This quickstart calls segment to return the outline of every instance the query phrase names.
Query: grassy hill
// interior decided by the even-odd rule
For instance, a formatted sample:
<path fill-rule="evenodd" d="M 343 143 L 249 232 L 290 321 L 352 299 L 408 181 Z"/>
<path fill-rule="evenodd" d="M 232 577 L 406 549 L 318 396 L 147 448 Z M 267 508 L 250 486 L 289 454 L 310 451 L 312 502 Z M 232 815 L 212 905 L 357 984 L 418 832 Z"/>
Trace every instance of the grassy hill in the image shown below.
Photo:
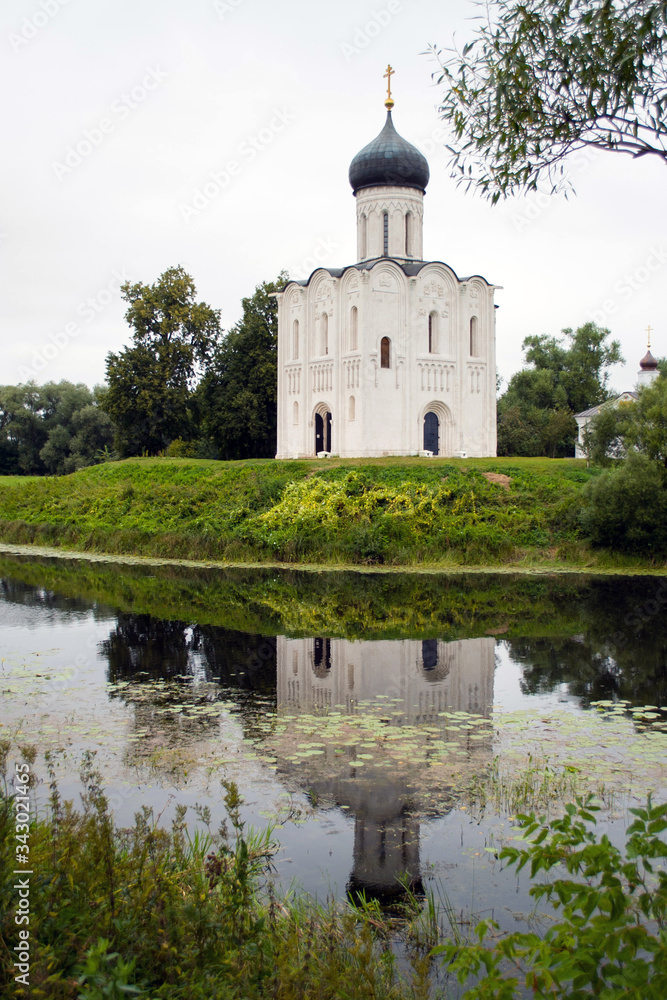
<path fill-rule="evenodd" d="M 549 566 L 594 567 L 630 565 L 630 560 L 590 551 L 580 535 L 579 520 L 585 483 L 597 473 L 576 460 L 520 459 L 385 459 L 221 462 L 180 459 L 133 459 L 89 468 L 66 477 L 0 478 L 0 541 L 48 545 L 70 549 L 190 560 L 397 567 Z"/>

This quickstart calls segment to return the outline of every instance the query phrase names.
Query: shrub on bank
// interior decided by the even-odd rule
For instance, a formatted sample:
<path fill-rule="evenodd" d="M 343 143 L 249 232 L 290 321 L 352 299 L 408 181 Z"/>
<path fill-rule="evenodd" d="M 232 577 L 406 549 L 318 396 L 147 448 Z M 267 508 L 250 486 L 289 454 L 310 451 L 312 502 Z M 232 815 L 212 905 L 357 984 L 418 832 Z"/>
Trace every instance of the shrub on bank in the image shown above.
<path fill-rule="evenodd" d="M 594 545 L 622 551 L 664 555 L 667 551 L 667 486 L 664 473 L 655 462 L 639 453 L 631 453 L 623 463 L 612 470 L 605 471 L 587 486 L 585 492 L 585 505 L 581 514 L 581 524 L 584 533 Z"/>
<path fill-rule="evenodd" d="M 482 921 L 476 929 L 477 943 L 448 942 L 433 949 L 459 976 L 460 983 L 479 976 L 479 980 L 464 996 L 470 1000 L 514 1000 L 525 989 L 536 1000 L 586 1000 L 594 995 L 610 1000 L 663 1000 L 667 993 L 667 873 L 661 868 L 667 855 L 667 844 L 662 835 L 667 828 L 667 804 L 653 806 L 650 797 L 645 809 L 630 809 L 636 818 L 627 831 L 625 852 L 613 846 L 606 835 L 597 836 L 594 830 L 596 806 L 592 796 L 566 806 L 564 816 L 549 823 L 530 814 L 517 817 L 521 836 L 527 842 L 523 848 L 505 847 L 498 856 L 520 869 L 529 864 L 533 885 L 530 895 L 549 904 L 552 923 L 546 933 L 511 933 L 498 938 L 494 921 Z M 543 872 L 546 877 L 538 883 L 534 877 Z"/>

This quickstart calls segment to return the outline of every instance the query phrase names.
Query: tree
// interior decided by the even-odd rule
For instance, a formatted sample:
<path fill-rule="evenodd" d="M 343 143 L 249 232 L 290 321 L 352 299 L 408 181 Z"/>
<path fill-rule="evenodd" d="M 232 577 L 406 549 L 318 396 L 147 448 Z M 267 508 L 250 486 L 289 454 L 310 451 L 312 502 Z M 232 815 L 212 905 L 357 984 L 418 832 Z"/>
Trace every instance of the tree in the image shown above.
<path fill-rule="evenodd" d="M 121 288 L 122 296 L 130 304 L 125 316 L 133 331 L 133 346 L 107 356 L 108 391 L 104 404 L 116 427 L 116 448 L 121 455 L 156 454 L 164 449 L 176 438 L 191 438 L 197 431 L 193 413 L 193 390 L 220 336 L 220 313 L 204 303 L 195 301 L 196 289 L 191 277 L 180 266 L 167 269 L 154 285 L 125 283 Z"/>
<path fill-rule="evenodd" d="M 597 464 L 605 465 L 615 458 L 622 458 L 632 452 L 640 453 L 661 467 L 661 472 L 667 476 L 667 374 L 662 374 L 650 384 L 641 388 L 637 399 L 617 406 L 611 404 L 604 407 L 589 425 L 587 436 L 590 457 Z"/>
<path fill-rule="evenodd" d="M 63 381 L 39 386 L 32 382 L 25 385 L 0 387 L 0 474 L 65 474 L 98 462 L 102 452 L 109 449 L 113 439 L 111 421 L 100 405 L 104 392 L 100 386 L 91 391 L 84 385 Z"/>
<path fill-rule="evenodd" d="M 504 405 L 502 399 L 498 406 L 497 439 L 497 453 L 502 456 L 519 456 L 530 457 L 540 455 L 542 450 L 542 422 L 540 418 L 541 411 L 527 411 L 517 404 L 509 401 Z"/>
<path fill-rule="evenodd" d="M 4 386 L 0 388 L 0 474 L 40 474 L 43 470 L 39 456 L 40 451 L 46 440 L 46 431 L 40 416 L 40 389 L 35 383 L 31 382 L 25 385 L 13 386 Z"/>
<path fill-rule="evenodd" d="M 231 329 L 215 352 L 199 391 L 204 432 L 212 439 L 221 459 L 274 457 L 276 448 L 277 404 L 277 302 L 271 295 L 283 287 L 288 276 L 282 274 L 275 280 L 258 285 L 252 297 L 242 299 L 243 318 Z"/>
<path fill-rule="evenodd" d="M 637 401 L 626 410 L 627 421 L 623 429 L 623 441 L 627 450 L 633 449 L 645 455 L 651 460 L 659 464 L 662 468 L 663 475 L 667 474 L 667 376 L 661 375 L 651 383 L 640 390 Z"/>
<path fill-rule="evenodd" d="M 568 407 L 574 412 L 578 412 L 602 402 L 609 397 L 608 384 L 612 365 L 623 362 L 619 341 L 606 342 L 611 332 L 589 321 L 575 331 L 568 327 L 561 332 L 566 343 L 543 335 L 525 338 L 526 361 L 534 365 L 535 371 L 551 373 L 557 388 L 557 402 Z"/>
<path fill-rule="evenodd" d="M 573 414 L 603 402 L 609 395 L 608 384 L 610 367 L 623 360 L 618 341 L 607 342 L 611 332 L 589 321 L 575 331 L 570 328 L 564 329 L 560 339 L 543 335 L 526 337 L 523 344 L 526 360 L 532 367 L 522 369 L 511 378 L 506 391 L 498 402 L 498 454 L 511 455 L 563 457 L 572 454 L 577 430 Z"/>
<path fill-rule="evenodd" d="M 581 515 L 582 530 L 594 545 L 616 549 L 664 555 L 667 545 L 667 481 L 663 471 L 643 453 L 632 451 L 618 467 L 606 471 L 586 486 L 586 503 Z"/>
<path fill-rule="evenodd" d="M 640 389 L 636 400 L 618 406 L 606 405 L 591 423 L 588 436 L 589 452 L 593 461 L 608 465 L 613 456 L 621 459 L 613 469 L 606 471 L 587 487 L 586 505 L 582 515 L 582 528 L 593 544 L 663 555 L 667 547 L 667 375 L 662 374 L 650 384 Z"/>
<path fill-rule="evenodd" d="M 624 447 L 622 439 L 627 418 L 627 408 L 629 404 L 616 405 L 613 400 L 602 407 L 599 412 L 589 423 L 584 432 L 584 446 L 588 459 L 597 465 L 610 465 L 612 460 L 624 457 Z"/>
<path fill-rule="evenodd" d="M 539 181 L 546 177 L 553 192 L 568 188 L 563 161 L 573 153 L 590 147 L 640 157 L 650 155 L 667 161 L 667 7 L 658 0 L 489 0 L 473 39 L 460 50 L 432 51 L 441 66 L 435 77 L 445 87 L 439 114 L 453 129 L 455 139 L 451 147 L 453 173 L 468 186 L 474 186 L 495 203 L 501 196 L 536 189 Z"/>

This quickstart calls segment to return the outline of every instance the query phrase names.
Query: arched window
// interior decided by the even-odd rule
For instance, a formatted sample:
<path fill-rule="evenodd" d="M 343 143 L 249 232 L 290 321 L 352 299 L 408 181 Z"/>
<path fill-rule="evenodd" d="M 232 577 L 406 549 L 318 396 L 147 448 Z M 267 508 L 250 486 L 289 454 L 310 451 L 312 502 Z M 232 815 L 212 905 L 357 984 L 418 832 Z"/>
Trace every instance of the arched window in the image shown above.
<path fill-rule="evenodd" d="M 389 217 L 387 212 L 383 212 L 383 255 L 388 257 L 389 251 Z"/>
<path fill-rule="evenodd" d="M 329 353 L 328 348 L 329 344 L 328 331 L 328 313 L 323 313 L 321 317 L 321 354 L 326 355 Z"/>
<path fill-rule="evenodd" d="M 472 316 L 470 320 L 470 356 L 474 357 L 479 355 L 478 330 L 478 320 L 476 316 Z"/>
<path fill-rule="evenodd" d="M 361 240 L 360 255 L 361 259 L 365 259 L 367 255 L 367 230 L 368 222 L 366 214 L 361 215 Z"/>
<path fill-rule="evenodd" d="M 381 359 L 381 368 L 385 368 L 387 369 L 391 367 L 390 362 L 390 339 L 387 337 L 383 337 L 381 341 L 380 349 Z"/>
<path fill-rule="evenodd" d="M 297 360 L 299 356 L 299 322 L 296 318 L 293 323 L 293 350 L 292 352 L 293 356 L 293 360 Z"/>
<path fill-rule="evenodd" d="M 350 341 L 349 348 L 353 351 L 358 349 L 358 311 L 356 306 L 351 307 L 350 320 Z"/>
<path fill-rule="evenodd" d="M 350 421 L 354 421 L 356 414 L 356 405 L 354 396 L 349 396 L 349 412 L 348 416 Z"/>
<path fill-rule="evenodd" d="M 293 422 L 295 425 L 299 423 L 299 408 L 298 403 L 296 400 L 293 405 Z"/>
<path fill-rule="evenodd" d="M 437 640 L 422 640 L 422 666 L 425 671 L 431 671 L 438 667 L 438 647 Z"/>
<path fill-rule="evenodd" d="M 319 677 L 325 677 L 332 668 L 331 641 L 329 638 L 315 638 L 313 642 L 313 667 L 315 674 Z"/>
<path fill-rule="evenodd" d="M 429 353 L 439 353 L 439 318 L 437 312 L 433 311 L 429 314 L 428 321 L 428 349 Z"/>
<path fill-rule="evenodd" d="M 411 212 L 407 212 L 405 216 L 405 256 L 412 256 L 412 221 L 413 217 Z"/>

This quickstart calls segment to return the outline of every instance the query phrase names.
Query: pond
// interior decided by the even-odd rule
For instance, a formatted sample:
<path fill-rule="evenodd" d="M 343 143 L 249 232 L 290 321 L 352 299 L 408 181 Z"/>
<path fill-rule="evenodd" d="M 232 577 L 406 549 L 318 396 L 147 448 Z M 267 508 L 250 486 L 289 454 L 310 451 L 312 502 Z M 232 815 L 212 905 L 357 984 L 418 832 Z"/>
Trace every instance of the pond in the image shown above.
<path fill-rule="evenodd" d="M 188 806 L 192 826 L 203 825 L 207 806 L 213 830 L 224 820 L 222 780 L 237 782 L 244 800 L 243 818 L 258 829 L 271 823 L 280 846 L 275 858 L 277 883 L 323 899 L 365 893 L 389 907 L 409 889 L 443 899 L 452 921 L 492 917 L 508 930 L 533 919 L 527 881 L 498 862 L 497 850 L 511 839 L 515 812 L 533 808 L 554 814 L 580 790 L 594 790 L 603 804 L 599 826 L 620 842 L 632 807 L 650 791 L 663 801 L 667 787 L 667 585 L 661 578 L 523 577 L 508 575 L 341 574 L 267 570 L 218 570 L 39 558 L 0 553 L 0 639 L 1 738 L 38 747 L 37 773 L 46 778 L 43 754 L 50 750 L 63 795 L 77 801 L 82 754 L 93 752 L 119 825 L 130 824 L 137 809 L 147 805 L 165 823 L 180 802 Z M 36 791 L 38 805 L 47 799 L 46 781 Z"/>

